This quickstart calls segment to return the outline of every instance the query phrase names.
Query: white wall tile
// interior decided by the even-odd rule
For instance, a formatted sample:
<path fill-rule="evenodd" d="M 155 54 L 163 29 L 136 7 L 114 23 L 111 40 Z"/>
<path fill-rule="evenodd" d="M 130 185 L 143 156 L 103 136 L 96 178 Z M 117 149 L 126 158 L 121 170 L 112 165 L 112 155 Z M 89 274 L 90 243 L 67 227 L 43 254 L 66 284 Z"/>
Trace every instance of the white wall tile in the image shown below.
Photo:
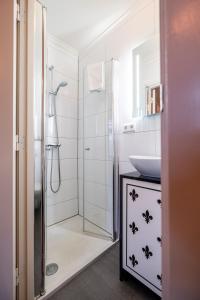
<path fill-rule="evenodd" d="M 85 217 L 90 221 L 100 227 L 105 230 L 106 228 L 106 212 L 105 210 L 93 205 L 90 203 L 86 201 L 85 204 L 84 209 L 85 213 Z"/>
<path fill-rule="evenodd" d="M 102 114 L 93 115 L 89 117 L 85 118 L 84 123 L 84 134 L 85 138 L 97 137 L 98 136 L 105 136 L 106 132 L 106 123 L 105 125 L 106 119 L 106 113 L 100 113 Z"/>
<path fill-rule="evenodd" d="M 92 204 L 98 207 L 105 209 L 107 208 L 106 197 L 106 186 L 104 185 L 99 184 L 92 182 L 87 181 L 85 185 L 85 199 Z"/>
<path fill-rule="evenodd" d="M 85 187 L 85 199 L 90 203 L 105 210 L 112 212 L 112 208 L 113 204 L 111 200 L 110 202 L 110 196 L 112 196 L 112 188 L 111 188 L 107 186 L 91 182 L 86 182 Z"/>
<path fill-rule="evenodd" d="M 136 170 L 129 161 L 120 161 L 119 164 L 119 174 L 131 173 L 132 172 L 136 171 Z"/>
<path fill-rule="evenodd" d="M 73 158 L 77 158 L 77 139 L 59 138 L 60 145 L 60 158 L 62 159 Z M 47 137 L 46 142 L 46 144 L 56 144 L 56 138 L 53 138 Z M 52 155 L 51 151 L 46 151 L 46 155 L 47 159 L 51 159 L 51 155 Z M 58 153 L 55 149 L 54 152 L 54 159 L 58 159 Z"/>
<path fill-rule="evenodd" d="M 48 62 L 49 66 L 53 65 L 57 71 L 58 70 L 61 73 L 67 77 L 77 80 L 78 76 L 78 57 L 76 56 L 71 55 L 67 55 L 66 52 L 62 51 L 60 51 L 60 49 L 55 47 L 49 46 L 48 51 Z"/>
<path fill-rule="evenodd" d="M 87 96 L 84 102 L 84 116 L 87 117 L 91 115 L 98 114 L 99 114 L 106 111 L 106 96 L 105 92 L 95 92 L 91 93 L 87 93 Z"/>
<path fill-rule="evenodd" d="M 78 104 L 77 100 L 71 100 L 66 98 L 68 97 L 64 96 L 60 96 L 59 94 L 56 99 L 56 107 L 57 115 L 60 116 L 67 118 L 72 118 L 77 119 L 78 113 Z"/>
<path fill-rule="evenodd" d="M 106 158 L 106 141 L 105 137 L 97 137 L 95 138 L 86 138 L 84 143 L 84 147 L 91 149 L 88 151 L 84 151 L 85 159 L 101 160 L 105 160 Z"/>
<path fill-rule="evenodd" d="M 55 205 L 49 206 L 47 210 L 47 226 L 49 226 L 58 222 L 60 222 L 64 220 L 77 214 L 78 212 L 78 203 L 77 199 L 72 199 L 74 200 L 71 200 L 59 203 Z"/>
<path fill-rule="evenodd" d="M 58 130 L 60 137 L 75 138 L 77 138 L 77 119 L 70 119 L 59 117 L 58 118 Z"/>
<path fill-rule="evenodd" d="M 55 189 L 58 185 L 58 153 L 56 149 L 54 149 L 54 160 L 51 162 L 51 151 L 46 151 L 47 163 L 47 183 L 47 225 L 51 225 L 77 214 L 78 210 L 78 160 L 77 130 L 78 124 L 78 55 L 74 55 L 75 51 L 68 51 L 69 47 L 60 42 L 57 41 L 56 44 L 49 43 L 48 50 L 48 66 L 53 65 L 53 86 L 51 87 L 49 82 L 47 85 L 49 89 L 51 88 L 55 90 L 60 82 L 65 81 L 69 84 L 68 85 L 60 89 L 57 96 L 52 99 L 56 101 L 56 105 L 59 141 L 61 145 L 60 150 L 61 184 L 59 191 L 57 193 L 53 193 L 50 188 L 50 176 L 51 164 L 53 163 L 52 185 Z M 47 93 L 46 134 L 46 144 L 50 144 L 57 143 L 55 127 L 55 118 L 53 117 L 49 118 L 49 103 L 53 96 L 50 97 Z M 50 80 L 51 76 L 50 72 L 47 72 L 48 80 Z"/>
<path fill-rule="evenodd" d="M 77 179 L 72 179 L 68 180 L 62 180 L 61 186 L 59 191 L 57 192 L 59 193 L 54 193 L 52 192 L 49 184 L 47 186 L 47 205 L 50 206 L 55 205 L 61 202 L 67 201 L 73 199 L 77 199 L 78 195 L 77 184 Z"/>
<path fill-rule="evenodd" d="M 146 117 L 134 119 L 134 126 L 135 132 L 142 132 L 153 131 L 157 130 L 157 121 L 156 123 L 157 116 L 149 116 L 151 117 Z"/>
<path fill-rule="evenodd" d="M 121 134 L 119 136 L 119 151 L 120 161 L 128 161 L 129 156 L 132 155 L 156 155 L 156 133 L 154 132 L 139 132 L 141 133 Z"/>
<path fill-rule="evenodd" d="M 105 185 L 106 183 L 106 166 L 105 161 L 89 160 L 85 160 L 84 167 L 84 176 L 86 181 L 88 181 L 97 183 Z"/>
<path fill-rule="evenodd" d="M 87 202 L 86 201 L 84 211 L 85 209 L 85 215 L 86 219 L 95 224 L 101 228 L 112 234 L 113 224 L 113 217 L 112 213 L 104 209 L 100 208 L 95 205 L 94 205 L 89 202 Z"/>
<path fill-rule="evenodd" d="M 158 131 L 156 133 L 156 154 L 157 156 L 161 156 L 161 133 L 162 132 Z"/>
<path fill-rule="evenodd" d="M 58 130 L 59 137 L 68 138 L 77 138 L 77 119 L 66 118 L 58 116 L 57 118 Z M 55 121 L 54 117 L 50 117 L 52 118 L 48 118 L 47 132 L 47 136 L 50 137 L 56 137 L 55 125 Z"/>
<path fill-rule="evenodd" d="M 69 179 L 76 179 L 77 177 L 77 159 L 62 159 L 60 162 L 61 174 L 61 178 L 62 180 Z M 53 160 L 53 171 L 52 178 L 53 182 L 57 182 L 58 180 L 58 160 Z M 47 160 L 47 182 L 51 181 L 50 180 L 50 176 L 51 162 L 52 164 L 51 160 Z M 56 186 L 56 183 L 55 184 Z"/>
<path fill-rule="evenodd" d="M 104 136 L 106 133 L 106 113 L 100 113 L 102 114 L 98 114 L 96 117 L 96 136 Z"/>
<path fill-rule="evenodd" d="M 155 117 L 156 121 L 156 131 L 161 131 L 161 115 L 158 115 Z"/>
<path fill-rule="evenodd" d="M 88 117 L 84 119 L 84 134 L 85 138 L 94 137 L 96 137 L 96 115 L 95 115 Z"/>

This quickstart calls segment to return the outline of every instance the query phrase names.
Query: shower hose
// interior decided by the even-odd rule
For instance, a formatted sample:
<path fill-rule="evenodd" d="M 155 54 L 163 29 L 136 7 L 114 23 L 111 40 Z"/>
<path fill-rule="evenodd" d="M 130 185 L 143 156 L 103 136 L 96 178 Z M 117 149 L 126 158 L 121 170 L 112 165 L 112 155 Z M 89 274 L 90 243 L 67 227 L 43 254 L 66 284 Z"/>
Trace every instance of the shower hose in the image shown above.
<path fill-rule="evenodd" d="M 51 117 L 54 117 L 55 130 L 56 138 L 56 144 L 54 144 L 48 145 L 48 149 L 51 150 L 51 160 L 50 177 L 50 186 L 51 190 L 53 193 L 57 193 L 59 191 L 61 184 L 61 174 L 60 157 L 60 147 L 58 133 L 57 115 L 56 110 L 56 95 L 53 95 L 53 99 L 54 113 Z M 56 162 L 57 161 L 58 169 L 58 184 L 57 188 L 54 188 L 53 185 L 53 173 L 54 165 Z M 57 151 L 57 160 L 56 159 L 54 161 L 54 152 Z"/>
<path fill-rule="evenodd" d="M 61 179 L 60 162 L 60 145 L 54 145 L 56 146 L 51 146 L 51 161 L 50 178 L 50 186 L 51 190 L 53 193 L 57 193 L 59 191 L 61 184 Z M 54 151 L 56 151 L 57 149 L 57 156 L 58 172 L 58 184 L 57 188 L 54 188 L 53 185 L 53 173 L 54 163 L 56 163 L 56 159 L 54 162 Z"/>

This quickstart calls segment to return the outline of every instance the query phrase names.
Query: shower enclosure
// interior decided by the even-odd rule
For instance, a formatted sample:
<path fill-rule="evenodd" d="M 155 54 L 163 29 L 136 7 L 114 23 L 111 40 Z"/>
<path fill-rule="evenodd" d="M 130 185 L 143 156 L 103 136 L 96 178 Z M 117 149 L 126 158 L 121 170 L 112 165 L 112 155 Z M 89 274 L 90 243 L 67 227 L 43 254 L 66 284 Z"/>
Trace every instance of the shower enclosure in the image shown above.
<path fill-rule="evenodd" d="M 118 218 L 118 164 L 117 141 L 117 119 L 118 77 L 118 62 L 114 60 L 103 62 L 104 66 L 105 87 L 100 91 L 94 91 L 90 92 L 88 85 L 87 64 L 83 69 L 83 106 L 78 113 L 83 116 L 79 128 L 82 132 L 81 140 L 79 140 L 80 133 L 76 140 L 79 150 L 82 154 L 82 161 L 77 158 L 78 172 L 82 174 L 82 181 L 77 177 L 77 188 L 79 187 L 79 201 L 78 214 L 83 220 L 82 232 L 100 239 L 104 238 L 116 241 L 118 230 L 117 216 Z M 60 151 L 63 151 L 62 142 L 59 136 L 60 127 L 57 112 L 57 98 L 61 92 L 69 87 L 67 81 L 61 81 L 55 85 L 54 80 L 54 66 L 47 66 L 46 55 L 47 51 L 46 38 L 46 10 L 39 1 L 35 0 L 34 23 L 35 28 L 34 33 L 34 95 L 33 100 L 34 156 L 34 169 L 35 173 L 34 192 L 34 274 L 35 297 L 42 296 L 45 292 L 45 276 L 57 270 L 58 266 L 52 265 L 56 269 L 46 268 L 48 247 L 47 246 L 47 232 L 48 228 L 47 219 L 47 203 L 48 199 L 47 190 L 50 189 L 52 193 L 57 195 L 62 187 L 62 179 L 64 172 L 64 167 L 62 159 L 60 159 Z M 53 132 L 53 136 L 49 136 L 49 131 Z"/>

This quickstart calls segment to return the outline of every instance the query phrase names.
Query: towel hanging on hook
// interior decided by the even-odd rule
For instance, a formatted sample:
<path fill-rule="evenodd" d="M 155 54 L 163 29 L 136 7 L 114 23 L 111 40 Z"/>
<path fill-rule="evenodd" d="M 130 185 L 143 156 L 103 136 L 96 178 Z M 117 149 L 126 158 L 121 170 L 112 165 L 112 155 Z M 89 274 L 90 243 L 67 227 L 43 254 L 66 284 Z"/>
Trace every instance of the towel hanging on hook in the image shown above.
<path fill-rule="evenodd" d="M 88 87 L 88 92 L 100 92 L 104 90 L 105 90 L 105 64 L 104 62 L 101 62 L 93 64 L 87 66 Z"/>

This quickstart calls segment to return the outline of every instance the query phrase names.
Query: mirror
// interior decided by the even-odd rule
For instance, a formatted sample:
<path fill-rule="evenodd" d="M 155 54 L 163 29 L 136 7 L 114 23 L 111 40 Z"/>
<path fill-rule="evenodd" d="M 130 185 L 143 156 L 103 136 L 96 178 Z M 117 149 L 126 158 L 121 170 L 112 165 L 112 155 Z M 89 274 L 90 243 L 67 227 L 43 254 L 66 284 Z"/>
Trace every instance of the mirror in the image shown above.
<path fill-rule="evenodd" d="M 133 50 L 133 117 L 140 117 L 154 115 L 160 113 L 161 109 L 161 98 L 160 75 L 160 46 L 159 37 L 153 37 L 153 38 L 145 42 Z"/>

